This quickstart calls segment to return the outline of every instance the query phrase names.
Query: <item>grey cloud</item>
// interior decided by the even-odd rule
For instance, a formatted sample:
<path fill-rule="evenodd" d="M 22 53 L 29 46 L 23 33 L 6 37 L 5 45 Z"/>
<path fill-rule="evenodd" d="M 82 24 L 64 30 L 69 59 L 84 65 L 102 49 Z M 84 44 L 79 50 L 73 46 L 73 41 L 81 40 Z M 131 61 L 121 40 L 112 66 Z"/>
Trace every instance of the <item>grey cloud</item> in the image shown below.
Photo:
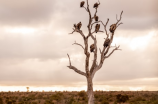
<path fill-rule="evenodd" d="M 110 81 L 121 80 L 121 81 L 138 79 L 145 78 L 157 78 L 158 75 L 157 66 L 158 57 L 156 54 L 158 50 L 153 47 L 146 48 L 144 51 L 132 51 L 124 44 L 120 44 L 121 46 L 122 51 L 116 51 L 111 57 L 106 60 L 102 68 L 96 74 L 94 78 L 95 83 L 96 82 L 103 81 Z M 1 60 L 3 60 L 0 66 L 1 72 L 1 78 L 0 78 L 2 82 L 5 81 L 9 84 L 10 79 L 11 80 L 17 82 L 21 84 L 24 82 L 31 83 L 36 82 L 34 83 L 40 84 L 45 83 L 45 85 L 54 84 L 64 84 L 68 83 L 72 84 L 76 82 L 84 82 L 85 78 L 72 70 L 71 70 L 66 67 L 68 64 L 68 59 L 64 62 L 59 62 L 59 60 L 54 58 L 50 60 L 54 60 L 55 64 L 51 63 L 47 64 L 52 66 L 51 67 L 41 63 L 48 63 L 49 60 L 41 61 L 43 62 L 38 61 L 38 63 L 42 64 L 41 66 L 32 64 L 28 64 L 28 67 L 22 66 L 24 67 L 18 67 L 18 64 L 23 63 L 25 64 L 25 61 L 18 61 L 17 63 L 13 63 L 15 60 L 10 61 L 14 64 L 5 64 L 8 62 L 8 58 L 4 63 L 4 59 Z M 80 62 L 76 61 L 79 60 L 76 58 L 72 60 L 72 64 L 78 68 L 83 71 L 85 71 L 84 68 L 83 63 L 84 57 L 80 59 Z M 76 51 L 82 51 L 76 47 L 75 48 L 76 50 L 71 53 L 70 52 L 70 56 L 74 56 L 72 55 L 78 52 Z M 66 56 L 62 58 L 67 58 Z M 10 66 L 11 67 L 6 67 L 6 66 Z M 70 46 L 71 48 L 74 46 Z M 154 44 L 156 43 L 151 43 Z"/>
<path fill-rule="evenodd" d="M 62 58 L 67 58 L 66 54 L 69 53 L 71 57 L 75 54 L 77 55 L 83 52 L 82 48 L 76 46 L 72 46 L 75 40 L 83 45 L 83 41 L 79 34 L 68 35 L 68 33 L 72 31 L 73 24 L 82 21 L 83 25 L 82 29 L 85 33 L 87 29 L 88 15 L 84 9 L 79 7 L 80 0 L 68 0 L 60 1 L 62 0 L 54 1 L 50 0 L 40 1 L 35 1 L 19 1 L 13 5 L 13 2 L 4 1 L 0 1 L 0 19 L 1 27 L 8 25 L 13 27 L 17 27 L 20 25 L 26 26 L 30 25 L 34 28 L 38 28 L 35 26 L 46 26 L 46 29 L 51 24 L 50 28 L 46 30 L 44 34 L 40 29 L 38 33 L 26 35 L 7 33 L 0 33 L 4 35 L 4 39 L 0 39 L 0 82 L 4 84 L 11 85 L 20 85 L 33 84 L 31 85 L 39 84 L 47 85 L 56 84 L 71 84 L 77 82 L 85 82 L 85 78 L 71 70 L 66 67 L 68 64 L 68 60 L 64 62 L 57 62 Z M 96 82 L 100 81 L 127 80 L 131 80 L 141 78 L 156 78 L 158 75 L 157 67 L 158 55 L 157 56 L 158 49 L 155 47 L 158 47 L 157 42 L 158 38 L 156 35 L 144 51 L 140 50 L 134 51 L 130 50 L 128 44 L 120 43 L 122 51 L 116 51 L 110 58 L 106 60 L 104 65 L 102 69 L 98 71 L 94 79 Z M 152 29 L 156 30 L 158 21 L 157 17 L 158 15 L 156 3 L 156 0 L 147 1 L 147 0 L 132 1 L 132 0 L 128 1 L 124 0 L 119 1 L 113 0 L 100 0 L 101 4 L 99 8 L 98 14 L 103 21 L 106 22 L 107 18 L 110 18 L 109 25 L 116 22 L 116 14 L 120 15 L 119 14 L 123 9 L 124 11 L 122 21 L 124 24 L 120 26 L 115 35 L 119 37 L 134 38 L 137 36 L 145 36 L 144 31 Z M 79 59 L 77 58 L 73 59 L 72 63 L 84 72 L 84 65 L 83 67 L 84 58 Z M 97 35 L 98 41 L 99 46 L 102 46 L 103 38 L 101 34 Z M 25 62 L 31 59 L 35 59 L 39 59 L 38 64 L 34 64 L 34 60 L 29 63 Z M 92 6 L 97 0 L 90 0 L 90 7 L 94 13 Z M 58 36 L 56 33 L 57 31 L 67 31 Z M 126 34 L 122 34 L 121 30 L 129 30 Z M 56 62 L 54 63 L 49 63 L 49 60 Z M 90 45 L 92 42 L 90 39 Z"/>
<path fill-rule="evenodd" d="M 1 51 L 0 58 L 1 80 L 4 81 L 10 80 L 11 77 L 13 81 L 29 80 L 30 81 L 45 81 L 49 82 L 53 81 L 54 83 L 63 82 L 67 82 L 84 81 L 81 76 L 66 67 L 68 64 L 68 59 L 64 62 L 53 64 L 53 62 L 50 68 L 49 66 L 45 68 L 45 64 L 41 68 L 37 64 L 33 67 L 27 67 L 23 66 L 19 68 L 17 64 L 25 64 L 25 61 L 31 59 L 39 59 L 38 63 L 42 62 L 42 63 L 46 63 L 50 60 L 56 61 L 57 63 L 59 59 L 63 58 L 67 58 L 66 54 L 69 53 L 71 57 L 75 54 L 83 54 L 82 48 L 72 44 L 75 40 L 80 43 L 83 44 L 81 36 L 76 34 L 70 35 L 55 35 L 51 34 L 43 35 L 40 34 L 29 37 L 22 38 L 18 37 L 7 38 L 1 42 L 0 47 Z M 156 34 L 149 43 L 144 50 L 137 50 L 133 51 L 129 48 L 129 44 L 125 44 L 122 42 L 118 43 L 121 47 L 122 51 L 117 51 L 109 58 L 105 62 L 102 69 L 98 71 L 94 79 L 95 81 L 99 81 L 124 80 L 128 80 L 140 78 L 153 78 L 158 76 L 157 65 L 158 57 L 157 53 L 158 51 L 157 46 L 157 42 L 158 38 Z M 77 57 L 72 60 L 72 64 L 81 70 L 85 72 L 83 64 L 84 58 L 78 59 Z M 98 38 L 98 43 L 99 47 L 102 47 L 103 35 L 99 35 Z M 137 36 L 133 36 L 126 34 L 122 34 L 122 36 L 128 38 L 128 37 L 133 38 Z M 31 66 L 34 64 L 30 64 L 27 66 Z M 45 69 L 45 72 L 42 72 L 43 69 Z M 90 58 L 90 64 L 92 61 Z M 60 79 L 59 76 L 63 76 Z M 44 76 L 46 77 L 41 77 L 41 75 Z M 76 60 L 80 60 L 79 62 Z M 120 36 L 115 35 L 118 37 Z"/>
<path fill-rule="evenodd" d="M 127 80 L 143 78 L 156 78 L 158 75 L 158 68 L 157 63 L 158 59 L 158 55 L 156 54 L 158 51 L 157 45 L 155 46 L 152 45 L 158 43 L 154 40 L 157 40 L 158 38 L 155 39 L 152 39 L 153 41 L 149 43 L 143 51 L 138 48 L 137 50 L 133 51 L 130 49 L 129 48 L 129 47 L 122 43 L 120 43 L 122 51 L 116 51 L 111 57 L 106 60 L 105 61 L 103 66 L 101 70 L 98 71 L 95 77 L 95 80 L 98 81 L 103 81 L 108 80 L 106 81 L 113 80 Z"/>
<path fill-rule="evenodd" d="M 149 29 L 158 27 L 158 12 L 157 5 L 156 7 L 157 2 L 156 0 L 152 0 L 150 1 L 146 0 L 132 1 L 133 0 L 128 1 L 124 0 L 118 1 L 114 0 L 110 1 L 106 1 L 100 0 L 101 4 L 98 10 L 98 13 L 97 13 L 101 20 L 105 23 L 108 17 L 110 19 L 108 27 L 109 27 L 109 25 L 116 22 L 116 14 L 119 16 L 122 10 L 124 11 L 122 18 L 123 25 L 119 27 L 120 29 L 139 30 Z M 73 0 L 72 2 L 67 4 L 67 2 L 68 0 L 63 2 L 69 6 L 66 7 L 62 5 L 57 8 L 64 8 L 64 12 L 63 10 L 58 10 L 60 11 L 59 13 L 64 16 L 60 16 L 66 18 L 61 18 L 59 17 L 62 24 L 62 26 L 60 23 L 60 28 L 68 27 L 72 27 L 74 23 L 79 23 L 77 22 L 82 21 L 83 25 L 82 29 L 85 30 L 86 30 L 88 22 L 88 13 L 83 9 L 85 8 L 79 8 L 79 5 L 80 1 L 78 0 L 74 2 Z M 92 13 L 94 13 L 94 9 L 92 8 L 93 4 L 97 1 L 93 0 L 91 2 L 90 0 L 90 5 Z M 69 9 L 72 8 L 74 9 Z"/>
<path fill-rule="evenodd" d="M 74 0 L 76 1 L 68 0 L 63 0 L 65 1 L 57 0 L 59 1 L 53 0 L 39 0 L 27 1 L 29 0 L 20 1 L 16 0 L 12 1 L 5 0 L 7 1 L 0 1 L 1 6 L 0 11 L 0 22 L 1 24 L 18 26 L 19 25 L 25 25 L 26 27 L 26 24 L 30 26 L 43 26 L 49 24 L 54 25 L 56 28 L 61 29 L 71 29 L 74 23 L 79 23 L 77 22 L 82 21 L 83 25 L 82 30 L 86 30 L 88 22 L 88 14 L 84 9 L 79 7 L 80 0 Z M 119 15 L 122 10 L 124 11 L 122 19 L 122 22 L 125 24 L 120 27 L 122 29 L 138 29 L 136 30 L 145 29 L 158 28 L 158 15 L 157 0 L 141 0 L 137 1 L 127 0 L 129 1 L 123 0 L 119 1 L 115 0 L 109 1 L 110 0 L 103 1 L 105 0 L 100 0 L 101 4 L 98 10 L 98 14 L 100 18 L 103 22 L 106 22 L 107 18 L 111 18 L 108 26 L 109 28 L 109 25 L 116 22 L 116 14 L 118 14 Z M 92 7 L 96 0 L 91 0 L 90 2 L 90 6 L 92 13 L 94 13 L 94 9 Z"/>
<path fill-rule="evenodd" d="M 42 34 L 33 35 L 33 33 L 31 37 L 22 36 L 18 35 L 17 37 L 11 36 L 10 37 L 12 38 L 5 38 L 0 41 L 0 52 L 1 50 L 0 58 L 4 59 L 7 58 L 20 58 L 25 59 L 34 58 L 38 58 L 42 60 L 43 59 L 50 59 L 61 58 L 65 56 L 66 56 L 67 52 L 71 53 L 77 50 L 74 48 L 76 47 L 72 46 L 72 43 L 74 43 L 75 39 L 71 39 L 73 38 L 69 35 L 62 35 L 64 36 L 49 34 Z M 79 35 L 78 37 L 80 37 Z"/>
<path fill-rule="evenodd" d="M 0 0 L 0 24 L 7 25 L 14 25 L 12 26 L 21 25 L 34 25 L 38 24 L 38 25 L 46 22 L 50 22 L 47 20 L 50 20 L 52 15 L 54 11 L 54 8 L 55 0 L 23 0 L 22 1 L 16 0 L 12 1 L 8 0 Z"/>

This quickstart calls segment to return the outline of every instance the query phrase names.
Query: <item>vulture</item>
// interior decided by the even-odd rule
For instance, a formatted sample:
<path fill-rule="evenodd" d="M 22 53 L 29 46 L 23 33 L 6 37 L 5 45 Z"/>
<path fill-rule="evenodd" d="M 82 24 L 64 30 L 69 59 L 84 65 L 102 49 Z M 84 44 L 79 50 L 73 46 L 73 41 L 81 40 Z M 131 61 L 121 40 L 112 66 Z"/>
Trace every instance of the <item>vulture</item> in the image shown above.
<path fill-rule="evenodd" d="M 110 42 L 110 39 L 108 38 L 107 37 L 103 45 L 104 47 L 108 47 Z"/>
<path fill-rule="evenodd" d="M 76 24 L 74 24 L 75 30 L 76 28 Z"/>
<path fill-rule="evenodd" d="M 77 27 L 78 30 L 80 30 L 80 29 L 82 25 L 82 24 L 83 23 L 79 22 L 76 27 Z"/>
<path fill-rule="evenodd" d="M 80 7 L 83 7 L 85 3 L 83 0 L 80 4 Z"/>
<path fill-rule="evenodd" d="M 114 32 L 116 28 L 116 24 L 112 24 L 110 27 L 109 31 L 112 33 L 114 33 Z"/>
<path fill-rule="evenodd" d="M 95 47 L 93 43 L 90 47 L 90 51 L 93 52 L 94 52 Z"/>
<path fill-rule="evenodd" d="M 99 17 L 97 16 L 95 16 L 95 21 L 98 21 Z"/>
<path fill-rule="evenodd" d="M 96 3 L 95 3 L 93 7 L 94 8 L 98 8 L 98 5 L 100 4 Z"/>
<path fill-rule="evenodd" d="M 98 32 L 100 28 L 100 24 L 96 24 L 95 29 L 96 34 Z"/>

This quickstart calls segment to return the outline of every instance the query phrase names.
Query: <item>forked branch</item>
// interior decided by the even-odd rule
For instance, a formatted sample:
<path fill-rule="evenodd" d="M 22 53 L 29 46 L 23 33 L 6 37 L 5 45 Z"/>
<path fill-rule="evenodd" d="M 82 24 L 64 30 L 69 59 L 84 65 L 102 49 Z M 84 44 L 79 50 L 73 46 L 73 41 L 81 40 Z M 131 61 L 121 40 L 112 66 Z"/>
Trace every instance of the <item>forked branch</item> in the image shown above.
<path fill-rule="evenodd" d="M 84 48 L 81 44 L 77 43 L 76 44 L 76 40 L 75 43 L 71 44 L 74 45 L 78 45 L 82 47 L 84 50 Z"/>
<path fill-rule="evenodd" d="M 104 27 L 105 33 L 106 31 L 106 33 L 108 39 L 109 35 L 107 31 L 106 27 L 109 21 L 109 19 L 107 19 L 107 21 L 105 25 L 104 24 L 101 20 L 101 22 Z"/>
<path fill-rule="evenodd" d="M 116 25 L 121 21 L 123 12 L 123 10 L 120 15 L 120 17 L 121 18 L 117 19 L 117 15 L 116 16 L 116 20 L 117 20 Z"/>
<path fill-rule="evenodd" d="M 71 65 L 71 61 L 68 53 L 67 55 L 69 59 L 69 66 L 66 66 L 69 68 L 73 70 L 79 74 L 80 74 L 86 77 L 86 73 L 79 70 L 75 67 Z"/>
<path fill-rule="evenodd" d="M 89 30 L 89 35 L 90 33 L 90 28 L 89 28 L 92 21 L 91 18 L 91 13 L 89 8 L 89 4 L 88 0 L 87 1 L 87 10 L 89 14 L 89 22 L 88 26 L 87 26 Z"/>
<path fill-rule="evenodd" d="M 105 56 L 105 58 L 107 58 L 111 56 L 114 52 L 114 51 L 118 50 L 122 50 L 118 48 L 121 46 L 115 46 L 115 48 L 111 51 L 109 55 Z"/>
<path fill-rule="evenodd" d="M 120 26 L 122 24 L 124 24 L 122 22 L 118 24 L 116 28 Z"/>
<path fill-rule="evenodd" d="M 87 12 L 88 12 L 87 8 L 83 6 L 83 9 L 84 7 Z"/>
<path fill-rule="evenodd" d="M 74 29 L 73 30 L 71 33 L 68 34 L 72 34 L 77 31 Z"/>

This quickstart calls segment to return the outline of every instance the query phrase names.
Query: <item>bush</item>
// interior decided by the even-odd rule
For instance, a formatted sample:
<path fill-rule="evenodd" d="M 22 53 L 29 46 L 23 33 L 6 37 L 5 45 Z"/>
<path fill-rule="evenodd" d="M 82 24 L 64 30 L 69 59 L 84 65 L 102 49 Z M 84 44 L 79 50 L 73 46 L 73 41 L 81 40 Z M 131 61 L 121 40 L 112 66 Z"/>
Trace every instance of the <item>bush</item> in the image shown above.
<path fill-rule="evenodd" d="M 40 94 L 36 97 L 39 99 L 43 99 L 43 95 L 41 94 Z"/>
<path fill-rule="evenodd" d="M 101 103 L 102 104 L 109 104 L 109 102 L 105 99 L 103 99 Z"/>
<path fill-rule="evenodd" d="M 61 101 L 62 100 L 64 96 L 63 93 L 57 92 L 57 93 L 51 96 L 52 100 Z"/>
<path fill-rule="evenodd" d="M 50 100 L 46 100 L 44 104 L 55 104 Z"/>
<path fill-rule="evenodd" d="M 37 104 L 37 102 L 32 102 L 32 104 Z"/>
<path fill-rule="evenodd" d="M 85 91 L 81 91 L 77 94 L 81 97 L 86 97 L 87 95 Z"/>
<path fill-rule="evenodd" d="M 68 100 L 67 100 L 66 104 L 71 104 L 76 100 L 72 97 Z"/>
<path fill-rule="evenodd" d="M 98 93 L 97 95 L 96 93 L 94 96 L 95 99 L 98 99 L 99 97 Z"/>
<path fill-rule="evenodd" d="M 154 101 L 153 104 L 158 104 L 158 99 Z"/>
<path fill-rule="evenodd" d="M 24 102 L 20 102 L 17 104 L 24 104 Z"/>
<path fill-rule="evenodd" d="M 117 102 L 119 103 L 123 102 L 124 103 L 129 100 L 129 99 L 128 95 L 123 95 L 120 94 L 116 95 Z"/>
<path fill-rule="evenodd" d="M 3 104 L 3 100 L 0 96 L 0 104 Z"/>

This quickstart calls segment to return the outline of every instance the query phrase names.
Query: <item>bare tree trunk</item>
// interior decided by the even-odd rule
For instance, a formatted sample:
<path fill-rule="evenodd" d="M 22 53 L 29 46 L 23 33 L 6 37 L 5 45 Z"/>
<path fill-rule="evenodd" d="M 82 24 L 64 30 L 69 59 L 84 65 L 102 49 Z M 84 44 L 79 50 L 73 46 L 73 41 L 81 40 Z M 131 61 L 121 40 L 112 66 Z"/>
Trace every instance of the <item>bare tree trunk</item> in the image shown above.
<path fill-rule="evenodd" d="M 88 104 L 94 104 L 94 99 L 93 86 L 92 80 L 91 76 L 87 78 L 87 88 L 88 100 Z"/>
<path fill-rule="evenodd" d="M 109 58 L 116 50 L 120 50 L 119 47 L 121 46 L 111 46 L 111 44 L 113 40 L 114 32 L 119 25 L 123 24 L 122 22 L 120 23 L 122 17 L 123 10 L 120 15 L 120 19 L 117 19 L 117 14 L 116 17 L 117 21 L 116 23 L 111 25 L 110 28 L 113 27 L 114 27 L 112 31 L 110 31 L 111 33 L 112 34 L 108 33 L 108 32 L 106 28 L 109 21 L 109 19 L 108 18 L 106 24 L 104 24 L 101 20 L 93 22 L 93 18 L 95 21 L 95 19 L 97 15 L 97 11 L 98 7 L 100 4 L 99 0 L 98 1 L 97 5 L 99 5 L 95 8 L 96 10 L 93 17 L 90 12 L 88 0 L 86 0 L 87 2 L 87 7 L 84 6 L 84 1 L 80 3 L 82 3 L 82 7 L 88 12 L 89 16 L 89 22 L 87 27 L 89 32 L 87 36 L 85 36 L 83 32 L 80 29 L 82 25 L 81 22 L 76 25 L 75 23 L 74 25 L 73 32 L 69 34 L 73 34 L 75 32 L 79 33 L 83 38 L 84 42 L 84 46 L 80 44 L 75 41 L 75 43 L 73 44 L 80 46 L 83 50 L 86 57 L 85 62 L 85 72 L 82 71 L 77 68 L 71 64 L 70 56 L 67 53 L 69 60 L 69 66 L 66 66 L 69 68 L 73 70 L 77 73 L 81 75 L 82 75 L 87 78 L 87 90 L 88 100 L 88 104 L 94 104 L 95 100 L 94 98 L 93 87 L 93 83 L 92 81 L 96 72 L 101 68 L 103 64 L 105 59 Z M 107 39 L 111 40 L 108 42 L 107 46 L 103 44 L 103 48 L 102 51 L 99 47 L 100 53 L 100 61 L 98 64 L 97 59 L 97 49 L 98 51 L 97 44 L 97 39 L 95 35 L 94 37 L 94 33 L 100 32 L 104 32 L 100 30 L 96 31 L 96 30 L 92 32 L 92 28 L 96 23 L 96 27 L 99 23 L 101 23 L 103 26 L 105 31 L 106 37 L 106 38 L 104 42 L 105 44 Z M 95 48 L 93 52 L 94 54 L 93 62 L 91 68 L 89 68 L 90 53 L 88 49 L 89 48 L 88 41 L 89 37 L 91 37 L 94 42 L 94 44 Z M 110 48 L 111 48 L 114 47 L 114 49 L 109 53 Z M 97 29 L 97 27 L 94 28 Z"/>

